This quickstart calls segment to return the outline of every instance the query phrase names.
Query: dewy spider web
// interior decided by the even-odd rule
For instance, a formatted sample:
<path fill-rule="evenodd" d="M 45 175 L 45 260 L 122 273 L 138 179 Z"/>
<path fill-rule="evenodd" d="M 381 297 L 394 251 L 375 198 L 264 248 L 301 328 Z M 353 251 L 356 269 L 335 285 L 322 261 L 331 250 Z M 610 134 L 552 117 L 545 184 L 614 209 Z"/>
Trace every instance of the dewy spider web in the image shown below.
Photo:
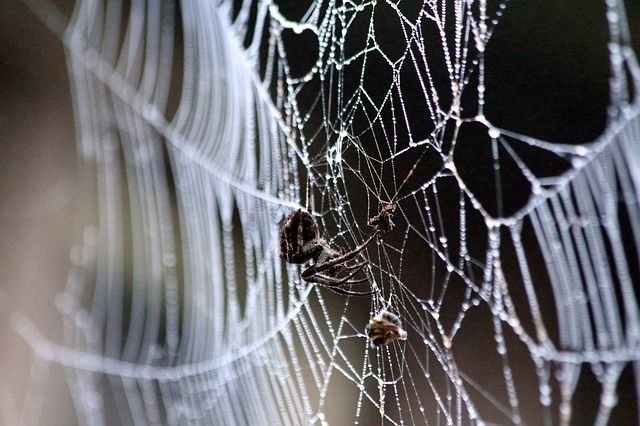
<path fill-rule="evenodd" d="M 586 387 L 596 396 L 588 405 L 592 423 L 606 424 L 621 395 L 616 389 L 623 374 L 632 377 L 625 418 L 636 422 L 640 365 L 637 271 L 640 242 L 639 67 L 631 45 L 622 1 L 606 0 L 606 19 L 609 28 L 610 100 L 606 129 L 594 142 L 580 145 L 553 143 L 498 127 L 485 116 L 485 81 L 493 37 L 512 4 L 482 0 L 429 1 L 419 4 L 378 0 L 358 2 L 310 1 L 296 7 L 281 1 L 186 1 L 177 6 L 171 2 L 78 1 L 68 22 L 52 4 L 34 0 L 27 3 L 61 39 L 66 49 L 76 117 L 79 151 L 88 176 L 95 176 L 97 217 L 87 217 L 81 244 L 73 248 L 68 287 L 56 302 L 65 322 L 65 342 L 47 342 L 27 319 L 15 314 L 14 327 L 32 347 L 39 370 L 63 364 L 80 424 L 129 423 L 298 424 L 353 421 L 368 424 L 566 423 L 585 416 L 574 409 L 573 395 Z M 278 223 L 293 209 L 309 207 L 331 244 L 350 250 L 371 234 L 366 221 L 391 199 L 419 154 L 426 156 L 397 198 L 396 228 L 365 251 L 371 285 L 377 292 L 372 299 L 340 297 L 302 282 L 298 266 L 284 264 L 278 257 Z M 384 307 L 401 316 L 409 340 L 371 350 L 363 332 L 366 322 Z M 482 190 L 467 171 L 476 166 L 459 156 L 487 147 L 489 170 Z M 176 113 L 168 111 L 170 88 L 183 78 Z M 507 195 L 515 189 L 525 195 L 518 204 Z M 553 174 L 539 164 L 561 164 Z M 396 24 L 397 33 L 380 30 Z"/>

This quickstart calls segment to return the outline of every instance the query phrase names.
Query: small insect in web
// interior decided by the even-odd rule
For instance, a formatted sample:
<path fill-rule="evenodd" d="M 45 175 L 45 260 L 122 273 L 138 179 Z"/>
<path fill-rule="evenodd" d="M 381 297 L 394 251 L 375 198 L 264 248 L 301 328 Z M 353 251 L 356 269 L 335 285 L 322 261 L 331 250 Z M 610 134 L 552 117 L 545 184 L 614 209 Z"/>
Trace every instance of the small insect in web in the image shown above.
<path fill-rule="evenodd" d="M 392 221 L 396 206 L 394 203 L 389 203 L 384 205 L 378 214 L 369 219 L 368 224 L 370 226 L 382 233 L 388 232 L 392 230 L 396 225 Z"/>
<path fill-rule="evenodd" d="M 370 218 L 367 224 L 377 231 L 375 232 L 384 233 L 391 231 L 395 226 L 393 218 L 397 206 L 396 204 L 396 200 L 401 190 L 408 181 L 415 171 L 418 165 L 428 150 L 428 145 L 418 157 L 396 191 L 395 194 L 388 203 L 384 203 L 378 214 Z"/>
<path fill-rule="evenodd" d="M 370 341 L 371 347 L 375 348 L 386 345 L 397 340 L 406 340 L 407 336 L 407 332 L 402 327 L 401 319 L 395 314 L 383 308 L 378 314 L 371 319 L 365 329 L 365 332 Z"/>

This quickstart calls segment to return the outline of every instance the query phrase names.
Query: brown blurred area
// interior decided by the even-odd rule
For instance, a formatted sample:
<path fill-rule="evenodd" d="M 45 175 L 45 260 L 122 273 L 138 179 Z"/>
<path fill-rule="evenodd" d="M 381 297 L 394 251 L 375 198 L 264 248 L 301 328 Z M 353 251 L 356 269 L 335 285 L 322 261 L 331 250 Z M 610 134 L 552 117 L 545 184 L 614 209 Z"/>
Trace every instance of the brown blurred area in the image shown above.
<path fill-rule="evenodd" d="M 21 424 L 74 424 L 71 401 L 64 385 L 63 369 L 54 365 L 50 370 L 34 361 L 32 351 L 13 329 L 11 319 L 18 312 L 28 316 L 47 337 L 60 342 L 61 322 L 54 305 L 55 296 L 63 290 L 68 270 L 69 249 L 73 239 L 73 212 L 77 189 L 75 178 L 77 166 L 72 106 L 62 43 L 25 4 L 17 0 L 2 0 L 0 7 L 0 424 L 10 425 Z M 29 387 L 32 373 L 35 380 L 45 380 L 45 386 Z M 38 418 L 39 412 L 46 413 L 46 420 Z"/>

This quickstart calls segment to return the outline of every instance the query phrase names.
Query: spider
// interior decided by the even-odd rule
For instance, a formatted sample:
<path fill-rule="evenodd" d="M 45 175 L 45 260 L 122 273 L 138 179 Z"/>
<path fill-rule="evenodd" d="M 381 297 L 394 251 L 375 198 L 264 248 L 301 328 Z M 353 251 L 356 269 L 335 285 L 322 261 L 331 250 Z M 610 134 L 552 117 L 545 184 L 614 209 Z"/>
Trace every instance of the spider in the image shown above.
<path fill-rule="evenodd" d="M 361 296 L 371 295 L 374 291 L 364 292 L 358 292 L 347 290 L 341 287 L 368 282 L 368 278 L 353 279 L 367 265 L 367 261 L 357 262 L 353 264 L 348 264 L 351 260 L 357 257 L 376 237 L 379 233 L 389 231 L 393 225 L 391 221 L 394 205 L 388 204 L 373 218 L 368 223 L 374 227 L 374 232 L 360 245 L 348 253 L 332 248 L 328 242 L 320 236 L 318 226 L 311 214 L 300 209 L 289 214 L 282 223 L 280 233 L 280 258 L 291 264 L 303 264 L 311 260 L 314 264 L 303 271 L 301 277 L 307 282 L 324 286 L 336 293 L 344 295 Z"/>
<path fill-rule="evenodd" d="M 371 319 L 365 329 L 365 333 L 370 340 L 371 347 L 374 348 L 388 344 L 396 340 L 406 340 L 407 336 L 407 332 L 402 327 L 401 321 L 397 315 L 383 308 L 378 314 Z"/>

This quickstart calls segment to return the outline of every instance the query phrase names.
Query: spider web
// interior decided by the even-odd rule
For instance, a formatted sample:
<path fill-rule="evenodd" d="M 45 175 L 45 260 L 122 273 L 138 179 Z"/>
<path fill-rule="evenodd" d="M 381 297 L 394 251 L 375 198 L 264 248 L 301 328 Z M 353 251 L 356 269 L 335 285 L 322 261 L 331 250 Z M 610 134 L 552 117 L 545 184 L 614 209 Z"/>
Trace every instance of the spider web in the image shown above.
<path fill-rule="evenodd" d="M 506 1 L 345 2 L 214 1 L 164 2 L 78 1 L 69 19 L 51 4 L 33 0 L 30 8 L 59 36 L 66 49 L 76 118 L 78 147 L 87 178 L 95 183 L 97 213 L 84 218 L 81 243 L 74 247 L 67 289 L 55 302 L 65 322 L 65 342 L 48 342 L 26 318 L 16 315 L 13 326 L 31 346 L 40 369 L 62 364 L 80 424 L 130 423 L 293 424 L 358 422 L 400 424 L 567 423 L 591 413 L 590 423 L 606 424 L 620 400 L 620 377 L 631 376 L 631 400 L 620 409 L 637 410 L 640 367 L 640 326 L 637 291 L 640 235 L 639 68 L 631 43 L 622 1 L 609 0 L 603 10 L 609 28 L 610 98 L 605 131 L 591 143 L 565 144 L 527 135 L 491 121 L 489 73 L 493 37 L 513 5 Z M 279 260 L 279 222 L 294 209 L 309 208 L 332 246 L 352 250 L 372 233 L 366 222 L 391 200 L 396 201 L 395 228 L 365 250 L 369 281 L 376 293 L 370 299 L 338 296 L 300 280 L 300 267 Z M 371 350 L 363 330 L 369 318 L 385 307 L 399 315 L 408 334 L 408 340 Z M 598 397 L 574 409 L 574 395 L 585 389 Z M 400 185 L 419 155 L 423 158 L 405 186 Z"/>

